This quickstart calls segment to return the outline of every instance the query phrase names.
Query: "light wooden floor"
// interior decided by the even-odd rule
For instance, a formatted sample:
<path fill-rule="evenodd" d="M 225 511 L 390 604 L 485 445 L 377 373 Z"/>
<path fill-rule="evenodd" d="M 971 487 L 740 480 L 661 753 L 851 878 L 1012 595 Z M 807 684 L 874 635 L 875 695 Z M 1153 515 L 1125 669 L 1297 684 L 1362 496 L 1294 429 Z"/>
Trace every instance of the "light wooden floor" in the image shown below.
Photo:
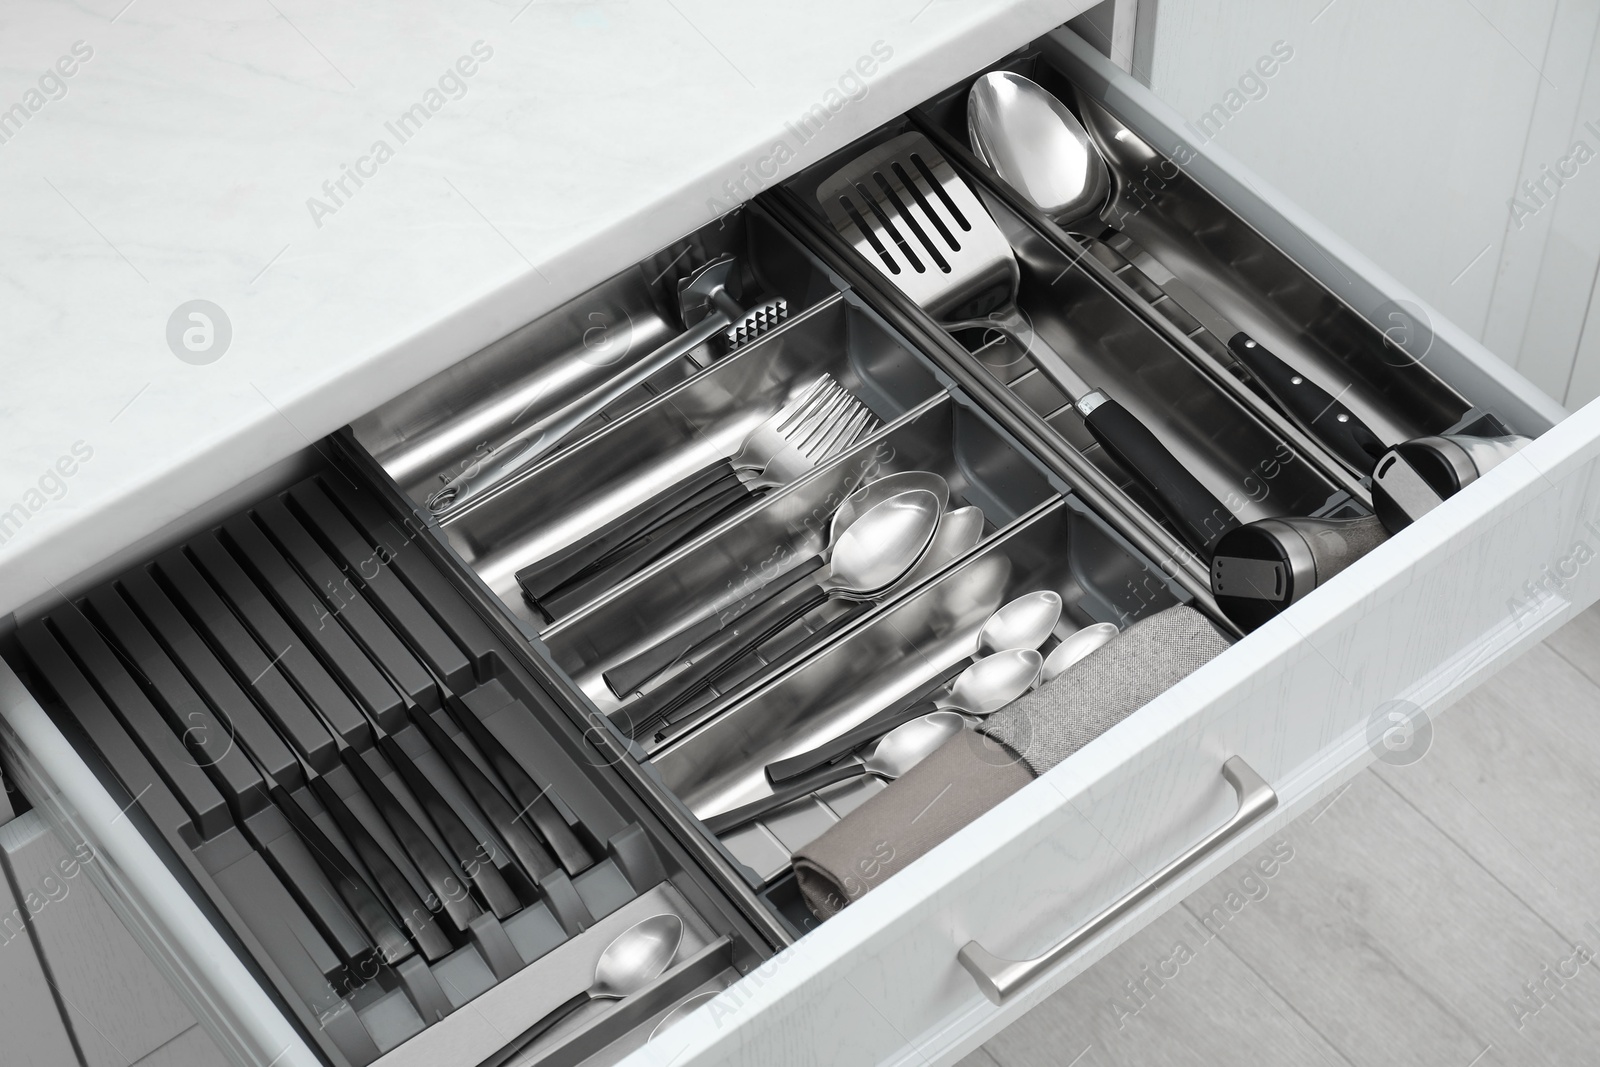
<path fill-rule="evenodd" d="M 1600 886 L 1600 615 L 1600 608 L 1581 616 L 1440 717 L 1427 755 L 1408 766 L 1376 765 L 969 1056 L 960 1067 L 1232 1067 L 1236 1065 L 1478 1067 L 1600 1064 L 1600 954 Z"/>

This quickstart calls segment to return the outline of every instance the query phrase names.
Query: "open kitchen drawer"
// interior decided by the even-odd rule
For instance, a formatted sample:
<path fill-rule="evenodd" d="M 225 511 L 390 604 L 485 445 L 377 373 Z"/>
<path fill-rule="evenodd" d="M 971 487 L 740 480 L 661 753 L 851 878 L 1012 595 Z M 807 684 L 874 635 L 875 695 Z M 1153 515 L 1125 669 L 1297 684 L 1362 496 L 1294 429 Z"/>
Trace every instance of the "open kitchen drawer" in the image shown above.
<path fill-rule="evenodd" d="M 697 939 L 664 986 L 558 1035 L 549 1062 L 848 1064 L 953 1062 L 1361 767 L 1395 712 L 1433 714 L 1600 595 L 1600 578 L 1578 563 L 1600 506 L 1600 414 L 1566 413 L 1214 147 L 1188 143 L 1180 117 L 1071 34 L 1061 31 L 1004 61 L 1042 81 L 1075 84 L 1290 260 L 1303 277 L 1275 307 L 1206 294 L 1255 333 L 1292 352 L 1296 300 L 1322 300 L 1342 330 L 1405 325 L 1432 382 L 1389 434 L 1437 433 L 1477 411 L 1537 440 L 1033 783 L 823 924 L 804 913 L 764 842 L 709 835 L 703 820 L 763 788 L 716 761 L 770 754 L 819 693 L 863 688 L 902 643 L 942 649 L 990 606 L 973 589 L 1059 587 L 1071 622 L 1128 621 L 1177 602 L 1215 614 L 1203 564 L 1053 398 L 980 349 L 977 360 L 779 195 L 715 224 L 376 411 L 333 440 L 337 470 L 366 482 L 347 505 L 322 455 L 309 455 L 268 489 L 315 482 L 371 534 L 375 500 L 407 531 L 464 624 L 504 651 L 503 671 L 446 677 L 448 684 L 512 689 L 558 737 L 563 760 L 596 765 L 575 817 L 608 828 L 585 844 L 610 856 L 629 908 L 682 910 Z M 785 552 L 815 552 L 823 516 L 872 469 L 875 474 L 938 471 L 954 504 L 977 509 L 976 541 L 858 615 L 832 605 L 799 646 L 762 648 L 704 704 L 636 717 L 605 675 L 656 638 L 691 632 L 703 619 L 688 607 L 700 590 L 737 602 L 743 575 L 767 565 L 757 532 L 793 531 Z M 338 1063 L 227 915 L 167 849 L 153 849 L 43 706 L 53 702 L 0 664 L 6 748 L 32 798 L 67 836 L 94 841 L 112 901 L 218 1041 L 241 1064 Z M 1280 416 L 1215 374 L 1203 342 L 1154 319 L 1129 277 L 1098 261 L 1083 268 L 1080 296 L 1119 331 L 1148 372 L 1115 383 L 1221 496 L 1239 484 L 1238 518 L 1370 506 L 1362 487 Z M 860 421 L 808 470 L 734 507 L 606 586 L 584 586 L 578 559 L 625 519 L 628 486 L 692 477 L 762 421 L 809 402 L 824 373 Z M 578 393 L 636 345 L 652 347 L 689 325 L 693 277 L 733 256 L 735 301 L 770 315 L 739 337 L 708 330 L 640 388 L 587 416 L 579 439 L 484 492 L 430 509 L 440 486 L 489 462 L 522 403 Z M 529 1018 L 530 973 L 546 956 L 418 1032 L 399 1028 L 393 1063 L 477 1063 L 472 1011 Z M 1203 419 L 1161 423 L 1160 392 L 1175 381 L 1228 418 L 1219 440 L 1199 437 Z M 1294 479 L 1252 495 L 1259 450 L 1284 446 L 1302 462 Z M 1001 965 L 1042 955 L 1131 892 L 1077 949 L 1022 970 Z M 291 555 L 293 521 L 315 524 L 302 500 L 258 522 Z M 656 1021 L 687 993 L 718 990 L 700 1010 L 646 1042 Z M 905 120 L 935 137 L 962 85 Z M 526 375 L 525 355 L 575 353 L 564 375 Z M 1025 242 L 1031 222 L 992 189 L 984 201 Z M 622 859 L 641 835 L 653 844 L 660 872 Z M 239 502 L 195 522 L 175 543 L 230 518 Z M 828 704 L 835 733 L 856 712 Z M 1043 239 L 1033 258 L 1047 263 L 1061 248 Z M 1235 262 L 1247 288 L 1256 258 Z M 1313 367 L 1339 352 L 1299 353 Z"/>

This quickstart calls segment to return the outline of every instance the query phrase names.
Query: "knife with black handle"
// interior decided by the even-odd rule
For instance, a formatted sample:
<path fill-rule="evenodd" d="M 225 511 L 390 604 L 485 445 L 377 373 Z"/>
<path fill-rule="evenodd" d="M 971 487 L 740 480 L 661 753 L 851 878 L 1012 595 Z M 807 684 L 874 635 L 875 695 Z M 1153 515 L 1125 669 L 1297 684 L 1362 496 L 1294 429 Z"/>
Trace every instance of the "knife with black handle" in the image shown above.
<path fill-rule="evenodd" d="M 1387 447 L 1352 411 L 1332 395 L 1241 331 L 1228 341 L 1229 349 L 1266 391 L 1272 401 L 1310 435 L 1321 441 L 1343 461 L 1364 475 L 1369 474 Z"/>

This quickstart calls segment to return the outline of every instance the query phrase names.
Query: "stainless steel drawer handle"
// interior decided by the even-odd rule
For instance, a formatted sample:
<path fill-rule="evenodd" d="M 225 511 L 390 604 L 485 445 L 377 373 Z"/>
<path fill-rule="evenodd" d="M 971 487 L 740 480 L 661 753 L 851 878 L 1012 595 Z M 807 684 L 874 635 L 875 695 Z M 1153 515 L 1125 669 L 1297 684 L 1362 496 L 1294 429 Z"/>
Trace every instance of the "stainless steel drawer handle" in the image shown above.
<path fill-rule="evenodd" d="M 975 941 L 969 941 L 958 953 L 959 960 L 991 1002 L 998 1005 L 1036 977 L 1064 959 L 1209 854 L 1218 849 L 1277 805 L 1277 794 L 1241 757 L 1233 756 L 1224 763 L 1220 772 L 1237 794 L 1239 805 L 1235 814 L 1207 836 L 1038 957 L 1022 961 L 1004 959 L 992 954 Z"/>

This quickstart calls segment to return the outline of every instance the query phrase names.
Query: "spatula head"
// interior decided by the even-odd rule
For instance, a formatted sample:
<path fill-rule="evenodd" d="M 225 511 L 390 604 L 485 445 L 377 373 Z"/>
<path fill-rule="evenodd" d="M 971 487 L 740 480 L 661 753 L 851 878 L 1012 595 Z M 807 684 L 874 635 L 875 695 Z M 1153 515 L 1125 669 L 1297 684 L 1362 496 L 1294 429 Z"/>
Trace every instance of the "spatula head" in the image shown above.
<path fill-rule="evenodd" d="M 927 138 L 913 132 L 902 134 L 858 157 L 819 185 L 817 197 L 831 223 L 862 256 L 935 319 L 976 318 L 1011 300 L 1021 277 L 1011 247 L 983 205 Z"/>

